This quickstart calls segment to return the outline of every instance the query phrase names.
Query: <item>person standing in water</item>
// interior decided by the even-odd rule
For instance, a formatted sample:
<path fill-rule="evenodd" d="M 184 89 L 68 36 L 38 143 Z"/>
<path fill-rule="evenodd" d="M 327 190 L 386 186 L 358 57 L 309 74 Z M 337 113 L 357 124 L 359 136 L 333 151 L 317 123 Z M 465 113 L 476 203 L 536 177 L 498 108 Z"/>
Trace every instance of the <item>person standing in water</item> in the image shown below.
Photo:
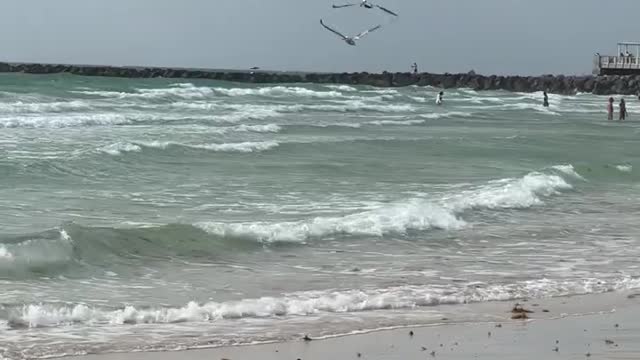
<path fill-rule="evenodd" d="M 608 113 L 608 120 L 611 121 L 613 120 L 614 107 L 613 102 L 614 104 L 614 98 L 612 97 L 610 97 L 608 101 L 607 111 Z"/>
<path fill-rule="evenodd" d="M 544 91 L 543 94 L 544 95 L 543 104 L 544 107 L 549 107 L 548 95 L 546 91 Z"/>
<path fill-rule="evenodd" d="M 619 105 L 619 110 L 620 112 L 619 117 L 619 121 L 624 121 L 626 118 L 627 113 L 626 106 L 624 99 L 621 99 Z"/>
<path fill-rule="evenodd" d="M 436 103 L 438 105 L 442 105 L 443 101 L 443 98 L 444 94 L 441 90 L 437 96 Z"/>

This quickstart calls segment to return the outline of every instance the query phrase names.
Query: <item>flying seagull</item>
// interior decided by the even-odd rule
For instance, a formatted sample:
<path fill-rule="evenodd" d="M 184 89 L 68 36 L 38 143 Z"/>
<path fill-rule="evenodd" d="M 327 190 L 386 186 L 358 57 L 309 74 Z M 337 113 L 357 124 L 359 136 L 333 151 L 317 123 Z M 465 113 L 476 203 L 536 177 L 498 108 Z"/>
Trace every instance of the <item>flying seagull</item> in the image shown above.
<path fill-rule="evenodd" d="M 399 15 L 398 14 L 384 7 L 370 3 L 368 0 L 362 0 L 359 4 L 357 3 L 353 3 L 341 5 L 333 5 L 332 7 L 337 9 L 338 8 L 342 8 L 354 6 L 360 5 L 358 6 L 366 8 L 371 9 L 375 7 L 387 13 L 397 17 Z"/>
<path fill-rule="evenodd" d="M 335 30 L 324 24 L 324 23 L 321 18 L 320 22 L 323 27 L 337 35 L 348 44 L 354 46 L 356 45 L 356 41 L 361 39 L 361 38 L 369 33 L 381 28 L 381 25 L 378 25 L 355 36 L 350 37 L 346 36 Z"/>

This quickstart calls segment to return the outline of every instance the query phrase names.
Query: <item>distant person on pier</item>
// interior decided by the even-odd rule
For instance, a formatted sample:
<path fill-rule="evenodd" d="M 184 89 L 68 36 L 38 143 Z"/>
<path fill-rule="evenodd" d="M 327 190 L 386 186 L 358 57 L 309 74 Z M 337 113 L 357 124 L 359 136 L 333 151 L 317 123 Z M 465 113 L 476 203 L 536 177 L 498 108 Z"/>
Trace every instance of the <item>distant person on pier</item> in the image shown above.
<path fill-rule="evenodd" d="M 546 91 L 544 91 L 543 94 L 544 97 L 543 102 L 543 106 L 545 107 L 549 107 L 548 95 Z"/>
<path fill-rule="evenodd" d="M 608 120 L 611 121 L 613 120 L 614 108 L 614 98 L 610 96 L 607 108 L 608 116 Z"/>
<path fill-rule="evenodd" d="M 626 106 L 624 99 L 621 99 L 619 105 L 619 110 L 620 112 L 619 117 L 619 121 L 624 121 L 626 118 L 627 113 Z"/>
<path fill-rule="evenodd" d="M 441 90 L 437 96 L 436 103 L 438 105 L 442 105 L 443 101 L 443 98 L 444 94 Z"/>

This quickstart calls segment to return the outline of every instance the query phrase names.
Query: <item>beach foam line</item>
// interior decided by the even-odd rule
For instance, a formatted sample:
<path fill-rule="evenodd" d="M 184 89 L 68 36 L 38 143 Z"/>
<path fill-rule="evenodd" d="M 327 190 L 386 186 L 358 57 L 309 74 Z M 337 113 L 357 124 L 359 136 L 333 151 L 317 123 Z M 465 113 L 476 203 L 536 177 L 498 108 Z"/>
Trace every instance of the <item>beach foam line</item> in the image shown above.
<path fill-rule="evenodd" d="M 494 301 L 505 301 L 526 298 L 547 298 L 561 296 L 591 294 L 640 288 L 640 280 L 629 277 L 622 277 L 614 279 L 600 279 L 590 278 L 566 280 L 556 280 L 544 279 L 524 281 L 510 284 L 497 284 L 493 285 L 474 283 L 457 285 L 421 286 L 400 286 L 381 289 L 331 291 L 311 291 L 291 293 L 278 297 L 251 298 L 224 302 L 209 302 L 205 303 L 191 302 L 182 307 L 150 307 L 140 308 L 131 306 L 115 309 L 92 307 L 82 304 L 71 305 L 49 304 L 28 304 L 20 306 L 10 306 L 7 310 L 9 327 L 14 328 L 28 327 L 32 328 L 45 327 L 73 326 L 78 324 L 105 325 L 164 324 L 190 322 L 210 322 L 225 319 L 290 317 L 313 316 L 324 313 L 349 313 L 380 310 L 409 309 L 449 304 L 461 304 Z"/>

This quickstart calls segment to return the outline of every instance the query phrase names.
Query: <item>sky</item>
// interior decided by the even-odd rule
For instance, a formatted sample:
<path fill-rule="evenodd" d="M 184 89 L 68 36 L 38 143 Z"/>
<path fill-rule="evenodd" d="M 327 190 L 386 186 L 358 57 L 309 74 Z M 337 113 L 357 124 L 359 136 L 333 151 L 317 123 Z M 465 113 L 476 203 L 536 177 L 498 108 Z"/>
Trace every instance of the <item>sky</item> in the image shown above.
<path fill-rule="evenodd" d="M 331 0 L 6 0 L 0 12 L 0 61 L 117 65 L 168 66 L 234 69 L 246 69 L 253 66 L 274 70 L 340 72 L 347 71 L 408 71 L 413 62 L 418 63 L 420 71 L 440 73 L 475 72 L 490 75 L 586 74 L 591 73 L 594 53 L 615 54 L 617 41 L 640 41 L 638 19 L 640 0 L 619 0 L 612 2 L 592 0 L 378 0 L 380 4 L 399 13 L 397 20 L 382 12 L 355 7 L 337 10 L 331 8 Z M 362 39 L 354 48 L 320 26 L 321 17 L 328 24 L 345 34 L 354 34 L 378 24 L 384 27 Z"/>

